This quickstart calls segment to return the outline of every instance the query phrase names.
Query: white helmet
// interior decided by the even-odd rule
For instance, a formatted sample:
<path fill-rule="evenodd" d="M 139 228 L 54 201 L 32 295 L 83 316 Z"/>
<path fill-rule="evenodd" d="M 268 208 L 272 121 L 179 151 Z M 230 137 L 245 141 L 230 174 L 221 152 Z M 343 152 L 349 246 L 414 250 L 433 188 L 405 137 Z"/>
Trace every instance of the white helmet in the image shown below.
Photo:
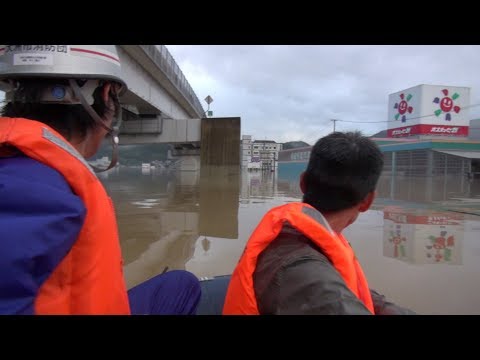
<path fill-rule="evenodd" d="M 119 84 L 115 91 L 119 96 L 126 91 L 127 87 L 123 79 L 117 50 L 115 45 L 0 45 L 0 89 L 6 91 L 6 100 L 11 99 L 16 89 L 16 83 L 23 78 L 41 78 L 64 79 L 68 81 L 68 85 L 47 85 L 38 102 L 44 103 L 82 104 L 84 108 L 96 122 L 111 134 L 113 149 L 111 164 L 105 169 L 93 168 L 97 171 L 106 171 L 116 164 L 118 156 L 118 137 L 119 125 L 111 127 L 107 126 L 92 107 L 94 100 L 92 94 L 99 84 L 99 80 L 110 80 Z M 80 85 L 77 80 L 83 80 Z M 121 116 L 116 122 L 121 122 Z"/>
<path fill-rule="evenodd" d="M 115 81 L 122 85 L 120 95 L 128 88 L 123 79 L 117 50 L 115 45 L 0 45 L 0 80 L 5 88 L 5 80 L 38 77 L 46 78 L 83 79 L 102 79 Z"/>

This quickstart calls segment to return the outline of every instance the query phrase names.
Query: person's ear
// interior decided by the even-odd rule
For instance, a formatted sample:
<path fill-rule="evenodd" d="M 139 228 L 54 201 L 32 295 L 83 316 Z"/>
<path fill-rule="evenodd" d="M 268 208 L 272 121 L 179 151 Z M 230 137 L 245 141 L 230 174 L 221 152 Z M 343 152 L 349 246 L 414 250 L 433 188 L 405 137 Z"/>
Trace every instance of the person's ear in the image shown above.
<path fill-rule="evenodd" d="M 108 82 L 104 84 L 102 90 L 102 98 L 105 104 L 108 104 L 109 100 L 111 85 L 112 84 Z"/>
<path fill-rule="evenodd" d="M 371 191 L 373 192 L 368 193 L 366 197 L 362 201 L 359 205 L 358 210 L 360 212 L 364 212 L 368 210 L 371 206 L 374 200 L 376 195 L 376 191 Z"/>
<path fill-rule="evenodd" d="M 301 190 L 304 195 L 306 191 L 305 176 L 305 171 L 301 173 L 300 178 L 300 184 L 299 182 L 300 188 Z"/>

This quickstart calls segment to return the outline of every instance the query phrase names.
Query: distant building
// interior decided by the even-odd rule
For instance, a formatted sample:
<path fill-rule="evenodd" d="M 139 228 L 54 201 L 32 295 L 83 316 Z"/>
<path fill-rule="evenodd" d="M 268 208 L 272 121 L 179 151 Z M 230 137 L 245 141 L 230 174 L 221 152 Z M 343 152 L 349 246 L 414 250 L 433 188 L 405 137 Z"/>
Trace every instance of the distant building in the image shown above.
<path fill-rule="evenodd" d="M 480 119 L 471 119 L 469 125 L 469 134 L 468 138 L 471 140 L 474 140 L 479 141 L 480 139 Z"/>
<path fill-rule="evenodd" d="M 247 168 L 249 163 L 251 162 L 252 142 L 252 136 L 250 135 L 243 135 L 241 141 L 241 148 L 240 152 L 241 160 L 241 164 L 242 168 Z"/>
<path fill-rule="evenodd" d="M 256 140 L 252 141 L 252 135 L 243 135 L 241 142 L 241 160 L 242 168 L 265 170 L 270 170 L 272 171 L 276 169 L 278 165 L 278 154 L 282 149 L 282 144 L 271 140 Z"/>

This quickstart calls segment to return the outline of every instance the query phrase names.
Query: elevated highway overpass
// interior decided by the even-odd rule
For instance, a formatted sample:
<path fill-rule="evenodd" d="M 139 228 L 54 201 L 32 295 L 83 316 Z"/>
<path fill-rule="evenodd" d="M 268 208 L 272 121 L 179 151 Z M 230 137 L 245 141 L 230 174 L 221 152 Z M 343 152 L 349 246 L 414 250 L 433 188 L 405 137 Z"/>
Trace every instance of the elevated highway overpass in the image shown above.
<path fill-rule="evenodd" d="M 122 71 L 129 88 L 121 100 L 123 108 L 123 120 L 120 130 L 122 144 L 169 143 L 195 143 L 200 141 L 200 119 L 204 117 L 205 112 L 198 98 L 172 56 L 164 45 L 119 45 L 119 55 L 122 65 Z"/>
<path fill-rule="evenodd" d="M 240 118 L 205 118 L 205 112 L 198 98 L 172 56 L 164 45 L 119 45 L 119 55 L 122 65 L 122 70 L 129 89 L 121 99 L 123 110 L 120 131 L 120 144 L 171 143 L 174 147 L 173 155 L 181 157 L 180 170 L 198 170 L 200 166 L 200 157 L 205 160 L 202 164 L 210 165 L 217 164 L 233 165 L 239 162 L 240 132 Z"/>

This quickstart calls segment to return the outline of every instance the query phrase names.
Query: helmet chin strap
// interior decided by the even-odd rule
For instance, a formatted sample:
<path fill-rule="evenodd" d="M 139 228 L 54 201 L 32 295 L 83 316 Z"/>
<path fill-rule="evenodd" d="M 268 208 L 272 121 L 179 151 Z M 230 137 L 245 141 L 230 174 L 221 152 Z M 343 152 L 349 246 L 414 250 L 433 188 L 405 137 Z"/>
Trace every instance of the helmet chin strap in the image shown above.
<path fill-rule="evenodd" d="M 118 121 L 117 122 L 118 125 L 112 128 L 106 125 L 103 120 L 91 106 L 86 100 L 82 93 L 80 88 L 75 80 L 69 78 L 69 83 L 75 95 L 80 101 L 83 107 L 95 121 L 99 125 L 101 126 L 107 131 L 111 138 L 112 150 L 112 156 L 111 161 L 107 168 L 102 169 L 92 165 L 91 166 L 97 173 L 106 171 L 110 169 L 115 166 L 118 160 L 118 149 L 119 139 L 118 134 L 121 123 L 121 119 L 122 111 L 119 111 Z"/>

